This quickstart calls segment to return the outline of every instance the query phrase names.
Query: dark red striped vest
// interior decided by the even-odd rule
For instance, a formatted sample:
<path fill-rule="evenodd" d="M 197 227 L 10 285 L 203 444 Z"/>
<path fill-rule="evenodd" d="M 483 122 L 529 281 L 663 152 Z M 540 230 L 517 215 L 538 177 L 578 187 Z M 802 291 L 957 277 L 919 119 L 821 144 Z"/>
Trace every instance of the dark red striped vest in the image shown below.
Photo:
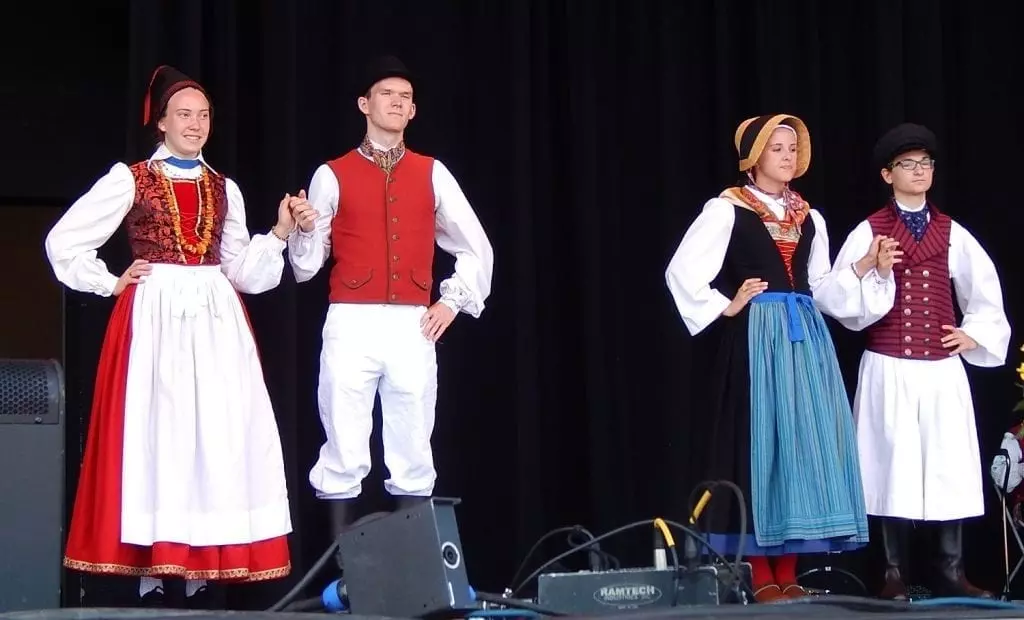
<path fill-rule="evenodd" d="M 873 235 L 887 235 L 897 240 L 903 253 L 903 262 L 894 266 L 894 277 L 897 289 L 894 307 L 887 315 L 867 330 L 868 350 L 884 355 L 906 359 L 935 360 L 948 358 L 948 350 L 942 347 L 941 338 L 947 333 L 942 330 L 942 325 L 956 325 L 951 283 L 948 264 L 951 219 L 929 203 L 930 220 L 925 233 L 920 242 L 916 241 L 899 216 L 895 202 L 891 202 L 868 218 Z"/>

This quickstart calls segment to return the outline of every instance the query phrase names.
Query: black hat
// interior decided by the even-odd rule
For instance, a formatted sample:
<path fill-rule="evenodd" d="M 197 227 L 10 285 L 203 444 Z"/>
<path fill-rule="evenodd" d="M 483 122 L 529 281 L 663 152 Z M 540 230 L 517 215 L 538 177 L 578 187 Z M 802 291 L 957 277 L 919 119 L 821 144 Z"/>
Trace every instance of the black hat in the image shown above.
<path fill-rule="evenodd" d="M 891 129 L 880 138 L 874 147 L 873 156 L 873 163 L 876 169 L 886 168 L 896 156 L 914 150 L 924 150 L 934 159 L 937 155 L 937 140 L 935 134 L 927 128 L 921 125 L 910 123 L 903 123 Z"/>
<path fill-rule="evenodd" d="M 412 74 L 403 62 L 395 56 L 387 55 L 375 59 L 369 63 L 365 70 L 361 84 L 360 96 L 364 95 L 379 81 L 392 77 L 397 77 L 405 79 L 413 84 Z"/>
<path fill-rule="evenodd" d="M 200 84 L 178 70 L 168 65 L 162 65 L 154 71 L 144 99 L 143 122 L 144 126 L 156 123 L 169 100 L 174 94 L 185 88 L 194 88 L 202 92 L 209 101 L 209 96 Z"/>
<path fill-rule="evenodd" d="M 774 130 L 781 126 L 786 126 L 794 130 L 797 137 L 797 163 L 794 177 L 800 177 L 808 170 L 811 158 L 811 146 L 809 132 L 804 122 L 796 116 L 785 114 L 763 115 L 746 119 L 738 127 L 735 133 L 734 140 L 739 158 L 739 171 L 744 172 L 755 166 Z"/>

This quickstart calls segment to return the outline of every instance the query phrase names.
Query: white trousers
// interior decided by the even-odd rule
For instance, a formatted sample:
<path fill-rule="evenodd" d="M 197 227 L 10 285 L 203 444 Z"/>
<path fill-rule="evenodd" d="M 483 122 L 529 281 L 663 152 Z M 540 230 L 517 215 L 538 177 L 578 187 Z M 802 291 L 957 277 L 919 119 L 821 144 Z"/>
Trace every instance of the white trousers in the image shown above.
<path fill-rule="evenodd" d="M 437 384 L 436 347 L 422 333 L 420 321 L 427 309 L 423 306 L 352 304 L 330 304 L 324 327 L 318 390 L 319 411 L 326 438 L 308 478 L 320 499 L 345 499 L 360 496 L 363 480 L 371 470 L 370 438 L 373 426 L 372 413 L 376 393 L 381 393 L 384 458 L 389 475 L 384 487 L 391 495 L 432 495 L 436 477 L 430 440 L 434 424 Z"/>
<path fill-rule="evenodd" d="M 930 361 L 898 359 L 867 351 L 862 358 L 853 409 L 857 424 L 857 433 L 867 512 L 871 515 L 933 521 L 959 520 L 984 514 L 984 500 L 982 470 L 971 392 L 963 362 L 959 356 Z"/>

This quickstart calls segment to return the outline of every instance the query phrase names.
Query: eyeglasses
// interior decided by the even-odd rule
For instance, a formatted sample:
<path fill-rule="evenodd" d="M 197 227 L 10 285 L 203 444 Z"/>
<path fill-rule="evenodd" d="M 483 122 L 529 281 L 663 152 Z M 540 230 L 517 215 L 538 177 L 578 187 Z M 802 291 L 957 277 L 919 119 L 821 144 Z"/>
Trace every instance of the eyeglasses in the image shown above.
<path fill-rule="evenodd" d="M 925 157 L 920 160 L 906 159 L 891 163 L 888 167 L 891 170 L 898 166 L 904 170 L 910 171 L 914 170 L 919 166 L 924 169 L 929 169 L 934 168 L 935 160 L 929 157 Z"/>

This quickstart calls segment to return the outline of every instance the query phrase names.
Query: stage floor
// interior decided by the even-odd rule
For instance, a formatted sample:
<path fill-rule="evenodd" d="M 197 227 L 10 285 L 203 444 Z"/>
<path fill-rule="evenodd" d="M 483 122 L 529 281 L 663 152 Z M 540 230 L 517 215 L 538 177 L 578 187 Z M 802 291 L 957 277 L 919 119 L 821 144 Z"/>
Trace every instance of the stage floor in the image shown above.
<path fill-rule="evenodd" d="M 850 597 L 816 597 L 809 602 L 793 601 L 778 604 L 702 606 L 680 606 L 675 608 L 591 616 L 558 616 L 578 618 L 588 617 L 606 620 L 651 620 L 739 618 L 754 619 L 795 618 L 799 619 L 834 618 L 857 620 L 941 620 L 1024 619 L 1024 604 L 1017 603 L 1014 609 L 986 609 L 972 605 L 937 607 L 930 605 L 898 605 L 870 599 L 857 599 Z M 64 609 L 0 613 L 0 620 L 157 620 L 165 618 L 187 618 L 191 620 L 310 620 L 311 613 L 285 612 L 163 610 L 156 609 L 70 608 Z M 535 613 L 525 612 L 520 616 L 504 611 L 499 615 L 482 611 L 454 617 L 479 618 L 539 618 Z M 348 614 L 342 614 L 351 620 L 413 620 Z"/>

